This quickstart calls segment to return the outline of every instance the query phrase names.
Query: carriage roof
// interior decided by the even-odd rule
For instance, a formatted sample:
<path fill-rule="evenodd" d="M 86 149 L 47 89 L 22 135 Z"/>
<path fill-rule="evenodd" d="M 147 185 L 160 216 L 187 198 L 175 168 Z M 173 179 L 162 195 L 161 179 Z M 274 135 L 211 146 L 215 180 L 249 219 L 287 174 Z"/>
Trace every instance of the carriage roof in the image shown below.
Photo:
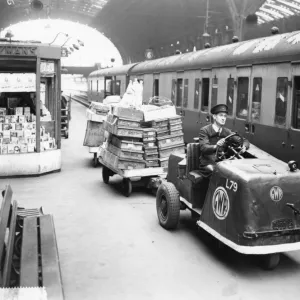
<path fill-rule="evenodd" d="M 288 33 L 279 34 L 261 38 L 215 47 L 193 52 L 156 59 L 139 63 L 130 70 L 130 74 L 160 73 L 164 72 L 181 71 L 197 69 L 208 69 L 216 67 L 225 67 L 252 64 L 261 64 L 300 60 L 300 31 L 297 31 Z"/>
<path fill-rule="evenodd" d="M 130 64 L 118 66 L 112 68 L 108 68 L 95 71 L 94 71 L 88 76 L 91 77 L 108 76 L 113 76 L 127 74 L 131 68 L 137 64 L 138 63 L 132 63 L 134 64 Z"/>

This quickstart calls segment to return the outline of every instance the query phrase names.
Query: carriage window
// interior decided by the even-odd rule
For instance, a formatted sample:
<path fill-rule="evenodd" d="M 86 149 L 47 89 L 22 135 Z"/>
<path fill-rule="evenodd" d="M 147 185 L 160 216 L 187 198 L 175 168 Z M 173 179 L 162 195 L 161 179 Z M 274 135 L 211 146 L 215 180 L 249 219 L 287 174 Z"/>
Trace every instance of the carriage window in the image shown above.
<path fill-rule="evenodd" d="M 175 104 L 175 99 L 176 85 L 176 81 L 174 78 L 172 81 L 171 99 L 174 104 Z"/>
<path fill-rule="evenodd" d="M 90 90 L 93 91 L 92 79 L 90 82 Z"/>
<path fill-rule="evenodd" d="M 228 78 L 227 87 L 227 98 L 226 103 L 228 107 L 228 115 L 232 115 L 233 113 L 233 108 L 234 90 L 234 78 Z"/>
<path fill-rule="evenodd" d="M 116 95 L 120 95 L 121 80 L 120 82 L 120 80 L 116 80 L 115 83 L 115 87 L 114 94 Z"/>
<path fill-rule="evenodd" d="M 185 79 L 184 82 L 184 93 L 183 106 L 186 107 L 188 106 L 188 79 Z"/>
<path fill-rule="evenodd" d="M 245 119 L 247 118 L 248 110 L 248 98 L 249 82 L 249 78 L 247 77 L 239 77 L 238 79 L 238 83 L 237 102 L 237 117 Z"/>
<path fill-rule="evenodd" d="M 294 89 L 293 104 L 292 127 L 296 129 L 300 129 L 300 76 L 295 76 L 294 79 Z"/>
<path fill-rule="evenodd" d="M 253 84 L 252 103 L 252 110 L 251 112 L 252 116 L 252 120 L 257 121 L 261 120 L 260 119 L 261 109 L 261 104 L 262 86 L 262 78 L 254 78 L 253 80 Z"/>
<path fill-rule="evenodd" d="M 212 79 L 212 89 L 211 104 L 212 107 L 216 105 L 217 104 L 217 100 L 218 86 L 218 80 L 216 77 Z"/>
<path fill-rule="evenodd" d="M 99 89 L 98 88 L 98 79 L 97 82 L 97 91 L 96 89 L 97 93 Z"/>
<path fill-rule="evenodd" d="M 182 100 L 183 84 L 183 79 L 177 79 L 177 83 L 176 96 L 176 105 L 177 107 L 181 107 L 182 106 L 182 102 L 183 98 Z"/>
<path fill-rule="evenodd" d="M 286 77 L 281 77 L 277 79 L 276 101 L 275 114 L 275 124 L 283 126 L 285 126 L 286 122 L 287 101 L 288 82 L 288 78 Z"/>
<path fill-rule="evenodd" d="M 111 95 L 112 93 L 112 80 L 110 79 L 106 79 L 105 82 L 105 89 L 106 95 Z"/>
<path fill-rule="evenodd" d="M 208 112 L 209 96 L 209 78 L 203 78 L 202 81 L 202 97 L 201 110 L 206 112 L 207 110 Z"/>
<path fill-rule="evenodd" d="M 159 79 L 155 79 L 153 85 L 153 96 L 159 96 Z"/>
<path fill-rule="evenodd" d="M 199 96 L 200 90 L 199 92 L 200 88 L 200 79 L 198 78 L 196 79 L 195 80 L 195 85 L 194 100 L 194 109 L 198 109 L 199 105 Z"/>

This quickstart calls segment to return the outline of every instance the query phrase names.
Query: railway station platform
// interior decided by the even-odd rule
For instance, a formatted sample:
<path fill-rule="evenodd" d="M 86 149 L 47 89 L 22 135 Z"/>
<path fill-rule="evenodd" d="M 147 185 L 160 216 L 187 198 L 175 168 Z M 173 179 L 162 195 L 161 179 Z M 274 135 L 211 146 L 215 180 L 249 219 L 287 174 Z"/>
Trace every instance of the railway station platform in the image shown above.
<path fill-rule="evenodd" d="M 0 179 L 0 187 L 4 188 L 6 184 L 10 184 L 14 192 L 14 198 L 18 201 L 20 206 L 31 208 L 43 206 L 44 212 L 53 214 L 58 246 L 65 299 L 70 300 L 94 299 L 117 300 L 170 299 L 174 300 L 189 299 L 273 299 L 295 299 L 299 296 L 300 253 L 296 252 L 285 257 L 279 267 L 273 272 L 262 271 L 250 258 L 225 249 L 219 249 L 208 235 L 196 230 L 195 222 L 191 220 L 189 213 L 182 212 L 179 230 L 168 232 L 159 226 L 156 214 L 155 197 L 143 189 L 135 189 L 130 198 L 124 197 L 119 186 L 121 179 L 116 176 L 111 179 L 109 186 L 103 183 L 101 177 L 101 167 L 93 169 L 91 153 L 82 145 L 86 126 L 85 107 L 77 102 L 72 102 L 72 119 L 70 123 L 69 139 L 62 139 L 62 159 L 63 163 L 61 172 L 37 177 Z"/>

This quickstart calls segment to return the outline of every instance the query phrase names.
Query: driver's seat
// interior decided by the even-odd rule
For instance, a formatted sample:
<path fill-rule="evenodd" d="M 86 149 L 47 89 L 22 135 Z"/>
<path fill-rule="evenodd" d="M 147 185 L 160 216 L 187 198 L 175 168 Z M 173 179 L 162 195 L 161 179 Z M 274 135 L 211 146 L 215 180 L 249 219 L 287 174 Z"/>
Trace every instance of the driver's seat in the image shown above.
<path fill-rule="evenodd" d="M 199 143 L 189 143 L 187 146 L 187 156 L 186 176 L 195 184 L 196 184 L 200 183 L 203 179 L 203 177 L 199 169 L 200 159 L 200 147 Z"/>

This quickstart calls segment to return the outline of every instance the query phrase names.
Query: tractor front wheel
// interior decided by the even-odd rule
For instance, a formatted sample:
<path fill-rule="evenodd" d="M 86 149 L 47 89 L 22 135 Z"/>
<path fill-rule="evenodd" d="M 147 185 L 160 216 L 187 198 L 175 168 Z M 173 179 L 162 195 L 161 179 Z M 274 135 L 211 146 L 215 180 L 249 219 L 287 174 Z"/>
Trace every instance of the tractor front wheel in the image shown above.
<path fill-rule="evenodd" d="M 162 183 L 159 187 L 157 191 L 156 197 L 156 201 L 157 215 L 161 226 L 166 229 L 174 229 L 178 226 L 180 213 L 180 201 L 179 194 L 176 188 L 172 183 L 166 182 L 167 183 Z"/>

